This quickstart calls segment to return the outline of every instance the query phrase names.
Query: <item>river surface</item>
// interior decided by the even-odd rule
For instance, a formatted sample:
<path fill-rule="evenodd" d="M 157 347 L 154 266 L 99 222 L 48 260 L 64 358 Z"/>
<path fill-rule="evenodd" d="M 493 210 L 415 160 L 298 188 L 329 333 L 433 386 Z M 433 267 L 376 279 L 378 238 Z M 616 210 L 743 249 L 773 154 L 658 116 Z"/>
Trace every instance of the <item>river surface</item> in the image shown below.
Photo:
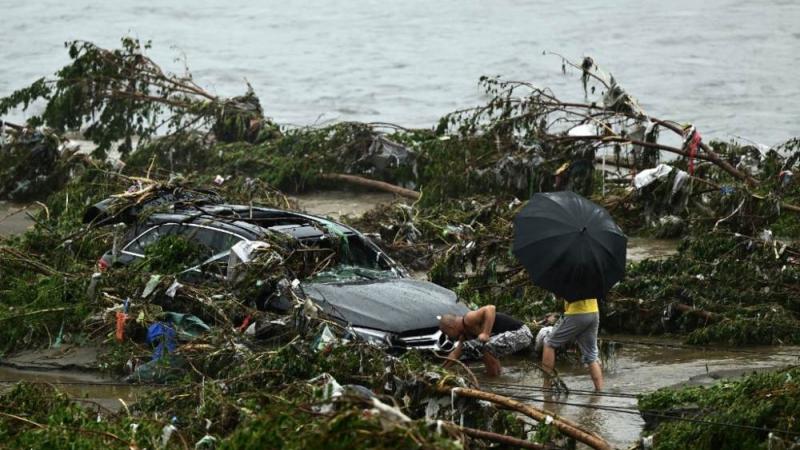
<path fill-rule="evenodd" d="M 696 124 L 704 135 L 726 139 L 736 134 L 770 145 L 800 134 L 800 88 L 795 71 L 800 64 L 800 2 L 793 0 L 677 0 L 667 3 L 650 0 L 614 0 L 605 2 L 436 0 L 377 1 L 315 0 L 292 2 L 273 0 L 233 3 L 219 0 L 123 1 L 0 0 L 0 97 L 52 73 L 68 61 L 62 42 L 75 39 L 91 40 L 103 46 L 117 46 L 120 37 L 127 34 L 154 42 L 148 54 L 170 71 L 181 71 L 186 63 L 199 84 L 222 96 L 240 95 L 251 82 L 267 113 L 280 123 L 304 125 L 336 120 L 388 121 L 403 125 L 429 127 L 444 113 L 478 104 L 482 98 L 476 82 L 480 76 L 497 74 L 550 87 L 564 99 L 581 99 L 583 94 L 575 70 L 562 75 L 560 58 L 543 55 L 543 51 L 557 52 L 577 61 L 587 54 L 615 76 L 652 115 Z M 20 121 L 24 115 L 17 111 L 8 118 Z"/>

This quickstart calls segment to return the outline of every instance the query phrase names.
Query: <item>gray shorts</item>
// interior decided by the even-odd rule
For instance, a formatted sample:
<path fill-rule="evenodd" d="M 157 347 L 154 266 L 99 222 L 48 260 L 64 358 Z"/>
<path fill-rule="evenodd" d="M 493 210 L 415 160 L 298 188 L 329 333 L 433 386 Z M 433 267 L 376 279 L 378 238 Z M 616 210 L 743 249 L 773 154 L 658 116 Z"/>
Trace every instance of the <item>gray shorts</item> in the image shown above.
<path fill-rule="evenodd" d="M 489 351 L 492 355 L 499 357 L 512 354 L 522 350 L 530 345 L 533 339 L 533 335 L 527 325 L 523 325 L 519 329 L 498 334 L 490 337 L 489 341 L 485 344 L 476 339 L 465 341 L 463 355 L 469 359 L 478 359 L 482 357 L 484 351 Z"/>
<path fill-rule="evenodd" d="M 599 325 L 599 313 L 584 313 L 582 314 L 564 315 L 556 324 L 551 334 L 545 338 L 545 344 L 553 348 L 557 349 L 562 347 L 571 341 L 575 340 L 582 354 L 582 362 L 585 364 L 591 364 L 599 359 L 599 353 L 597 343 L 597 337 Z"/>

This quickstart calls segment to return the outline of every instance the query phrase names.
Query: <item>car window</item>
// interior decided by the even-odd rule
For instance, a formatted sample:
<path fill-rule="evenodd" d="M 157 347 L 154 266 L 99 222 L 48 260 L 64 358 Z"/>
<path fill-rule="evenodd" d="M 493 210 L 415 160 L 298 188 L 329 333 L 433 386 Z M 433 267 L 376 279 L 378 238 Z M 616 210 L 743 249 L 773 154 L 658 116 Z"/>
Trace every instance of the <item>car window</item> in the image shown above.
<path fill-rule="evenodd" d="M 168 235 L 180 234 L 193 241 L 197 242 L 210 249 L 212 254 L 215 254 L 229 250 L 234 244 L 244 239 L 243 238 L 217 229 L 203 227 L 192 225 L 168 224 L 164 224 L 152 228 L 141 234 L 127 245 L 123 250 L 131 253 L 140 254 L 144 254 L 144 250 L 151 244 Z"/>
<path fill-rule="evenodd" d="M 235 244 L 244 238 L 226 232 L 221 230 L 210 228 L 194 226 L 190 226 L 182 227 L 181 233 L 186 233 L 187 237 L 192 239 L 211 249 L 215 254 L 227 251 Z"/>
<path fill-rule="evenodd" d="M 123 250 L 124 251 L 136 254 L 143 255 L 144 251 L 147 247 L 161 238 L 168 235 L 177 233 L 179 225 L 175 224 L 165 224 L 157 226 L 151 228 L 142 233 L 127 245 Z"/>

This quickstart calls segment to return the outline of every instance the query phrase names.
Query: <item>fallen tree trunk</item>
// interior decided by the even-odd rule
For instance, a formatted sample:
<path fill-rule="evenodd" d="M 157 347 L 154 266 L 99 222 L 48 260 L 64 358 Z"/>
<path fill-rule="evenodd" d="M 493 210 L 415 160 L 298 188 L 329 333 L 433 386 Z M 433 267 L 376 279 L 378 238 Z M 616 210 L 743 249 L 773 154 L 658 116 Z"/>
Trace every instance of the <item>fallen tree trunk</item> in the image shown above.
<path fill-rule="evenodd" d="M 569 420 L 548 412 L 501 395 L 487 392 L 475 389 L 458 387 L 454 388 L 448 388 L 442 387 L 439 392 L 446 393 L 453 393 L 460 396 L 472 398 L 487 401 L 518 412 L 523 414 L 539 422 L 545 422 L 548 416 L 552 418 L 552 424 L 562 433 L 567 436 L 585 444 L 596 450 L 611 450 L 612 446 L 600 436 L 582 429 L 579 425 Z"/>
<path fill-rule="evenodd" d="M 419 192 L 381 181 L 369 179 L 364 177 L 354 175 L 333 173 L 329 173 L 320 175 L 323 179 L 341 181 L 361 186 L 380 190 L 396 194 L 410 199 L 417 200 L 422 196 Z"/>
<path fill-rule="evenodd" d="M 671 306 L 677 311 L 683 314 L 695 315 L 705 320 L 707 323 L 716 321 L 719 317 L 717 314 L 700 309 L 681 303 L 675 303 Z"/>

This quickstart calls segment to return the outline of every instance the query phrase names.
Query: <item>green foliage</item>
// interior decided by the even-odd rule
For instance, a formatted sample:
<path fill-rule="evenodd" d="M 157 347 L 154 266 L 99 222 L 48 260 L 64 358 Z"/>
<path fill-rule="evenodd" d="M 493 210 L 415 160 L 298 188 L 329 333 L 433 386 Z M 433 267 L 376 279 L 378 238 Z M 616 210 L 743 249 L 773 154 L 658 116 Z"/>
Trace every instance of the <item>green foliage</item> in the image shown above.
<path fill-rule="evenodd" d="M 145 250 L 145 256 L 141 261 L 140 270 L 166 274 L 175 274 L 184 270 L 190 267 L 196 266 L 211 256 L 211 250 L 181 235 L 170 235 L 162 238 L 150 245 Z"/>
<path fill-rule="evenodd" d="M 57 340 L 65 343 L 70 341 L 70 335 L 84 333 L 81 325 L 83 320 L 93 308 L 84 301 L 86 285 L 84 281 L 55 275 L 49 276 L 37 275 L 29 278 L 13 278 L 0 291 L 0 352 L 4 353 L 42 343 L 54 344 Z"/>
<path fill-rule="evenodd" d="M 738 449 L 775 448 L 776 442 L 793 440 L 793 436 L 783 435 L 780 431 L 799 432 L 798 419 L 800 415 L 800 386 L 797 381 L 800 371 L 795 368 L 773 373 L 761 373 L 750 375 L 739 381 L 726 381 L 709 388 L 691 387 L 674 390 L 667 388 L 639 398 L 639 408 L 646 419 L 656 421 L 654 448 L 659 449 L 686 448 L 705 449 Z M 775 441 L 770 442 L 769 432 L 722 425 L 716 425 L 658 418 L 654 414 L 669 415 L 682 414 L 686 416 L 712 422 L 780 430 L 772 435 Z"/>
<path fill-rule="evenodd" d="M 259 101 L 250 89 L 245 96 L 228 99 L 220 99 L 208 93 L 195 84 L 190 74 L 178 75 L 164 73 L 158 65 L 145 55 L 151 43 L 142 43 L 136 38 L 122 37 L 120 49 L 107 50 L 87 41 L 65 42 L 71 62 L 56 72 L 54 80 L 40 79 L 0 100 L 0 115 L 4 115 L 12 108 L 21 106 L 25 109 L 38 100 L 46 102 L 43 113 L 30 117 L 28 123 L 31 127 L 46 125 L 60 132 L 85 128 L 85 136 L 97 144 L 95 155 L 102 156 L 117 143 L 121 154 L 127 154 L 134 148 L 134 138 L 146 141 L 157 133 L 171 134 L 189 129 L 210 128 L 221 141 L 252 140 L 280 135 L 275 126 L 264 119 Z"/>
<path fill-rule="evenodd" d="M 763 242 L 756 239 L 719 232 L 699 234 L 683 241 L 677 254 L 664 260 L 646 261 L 630 266 L 624 280 L 614 289 L 611 301 L 616 315 L 603 323 L 611 330 L 652 333 L 663 330 L 664 318 L 660 313 L 673 303 L 683 303 L 716 315 L 711 323 L 700 315 L 686 314 L 670 317 L 668 330 L 688 333 L 687 342 L 698 344 L 723 343 L 734 345 L 753 344 L 800 343 L 800 336 L 797 332 L 800 304 L 797 300 L 797 288 L 800 284 L 800 267 L 793 256 L 793 250 L 780 250 L 781 244 Z M 629 311 L 625 306 L 626 302 L 636 302 Z M 656 313 L 647 315 L 641 312 L 645 308 Z"/>
<path fill-rule="evenodd" d="M 338 413 L 331 420 L 322 420 L 312 415 L 277 409 L 249 421 L 240 428 L 221 448 L 226 449 L 251 449 L 272 448 L 295 449 L 317 449 L 321 450 L 334 449 L 348 450 L 353 449 L 410 449 L 426 448 L 449 449 L 462 449 L 460 443 L 436 432 L 435 426 L 419 421 L 403 426 L 384 428 L 379 418 L 365 413 L 359 409 L 344 410 Z"/>

